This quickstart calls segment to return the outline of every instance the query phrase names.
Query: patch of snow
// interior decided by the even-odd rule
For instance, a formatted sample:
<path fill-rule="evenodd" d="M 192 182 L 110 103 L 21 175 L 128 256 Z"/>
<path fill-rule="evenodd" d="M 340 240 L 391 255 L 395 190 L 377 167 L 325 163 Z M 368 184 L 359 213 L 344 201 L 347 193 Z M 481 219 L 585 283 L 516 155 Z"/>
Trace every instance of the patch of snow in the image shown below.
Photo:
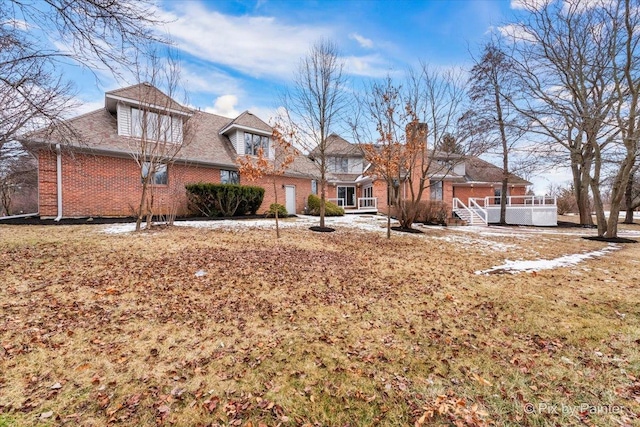
<path fill-rule="evenodd" d="M 219 229 L 233 230 L 254 228 L 261 229 L 275 229 L 275 219 L 254 219 L 250 220 L 226 220 L 204 221 L 176 221 L 173 225 L 198 228 Z M 386 228 L 386 218 L 373 215 L 347 215 L 340 217 L 325 217 L 325 225 L 329 227 L 338 227 L 343 226 L 368 231 L 384 231 Z M 318 217 L 300 215 L 296 218 L 280 219 L 279 224 L 280 228 L 307 228 L 314 225 L 318 225 L 319 221 Z M 392 225 L 396 225 L 397 221 L 392 221 Z"/>
<path fill-rule="evenodd" d="M 466 246 L 479 247 L 483 249 L 488 249 L 497 252 L 506 252 L 514 249 L 518 249 L 519 245 L 503 243 L 482 239 L 475 239 L 467 236 L 453 234 L 446 236 L 428 236 L 429 238 L 454 243 L 458 243 Z"/>
<path fill-rule="evenodd" d="M 508 273 L 515 274 L 521 272 L 531 272 L 571 266 L 588 259 L 603 256 L 610 252 L 620 249 L 620 245 L 610 244 L 601 250 L 578 254 L 571 254 L 549 260 L 525 260 L 515 261 L 505 260 L 505 264 L 493 267 L 489 269 L 476 271 L 475 274 L 480 275 L 486 275 L 494 273 Z"/>
<path fill-rule="evenodd" d="M 133 232 L 135 229 L 135 223 L 127 223 L 123 224 L 118 224 L 112 225 L 102 230 L 103 233 L 112 234 L 117 234 Z"/>

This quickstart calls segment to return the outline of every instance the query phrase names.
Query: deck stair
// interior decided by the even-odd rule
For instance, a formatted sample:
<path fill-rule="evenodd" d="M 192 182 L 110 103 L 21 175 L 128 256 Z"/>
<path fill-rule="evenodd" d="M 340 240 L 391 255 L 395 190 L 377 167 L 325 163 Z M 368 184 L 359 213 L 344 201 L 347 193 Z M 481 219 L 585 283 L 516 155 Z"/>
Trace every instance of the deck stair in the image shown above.
<path fill-rule="evenodd" d="M 465 205 L 462 201 L 457 198 L 454 198 L 453 203 L 453 213 L 468 224 L 471 225 L 487 225 L 487 216 L 486 211 L 476 204 L 472 208 Z"/>

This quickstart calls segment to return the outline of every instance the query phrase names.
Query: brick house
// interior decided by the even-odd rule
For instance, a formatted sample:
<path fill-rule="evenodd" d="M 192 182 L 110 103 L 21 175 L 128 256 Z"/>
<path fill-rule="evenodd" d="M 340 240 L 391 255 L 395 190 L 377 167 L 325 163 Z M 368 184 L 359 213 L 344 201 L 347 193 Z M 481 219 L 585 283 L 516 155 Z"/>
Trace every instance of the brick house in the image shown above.
<path fill-rule="evenodd" d="M 224 183 L 236 183 L 241 181 L 236 163 L 238 156 L 253 155 L 260 146 L 273 158 L 274 145 L 271 139 L 272 128 L 259 118 L 247 111 L 232 119 L 184 107 L 150 85 L 144 83 L 105 93 L 105 107 L 71 119 L 66 123 L 76 136 L 62 144 L 63 137 L 44 137 L 36 132 L 20 141 L 37 153 L 39 173 L 39 213 L 42 218 L 103 217 L 123 217 L 132 215 L 140 201 L 142 187 L 139 167 L 132 155 L 140 138 L 141 105 L 160 122 L 169 124 L 169 140 L 184 144 L 173 162 L 165 166 L 154 175 L 153 190 L 157 214 L 175 212 L 179 215 L 188 214 L 185 184 L 201 182 Z M 283 201 L 290 213 L 302 213 L 306 203 L 306 198 L 311 191 L 312 179 L 306 171 L 308 160 L 303 157 L 296 159 L 296 169 L 276 179 L 279 201 Z M 266 186 L 266 177 L 261 183 L 241 182 L 245 184 L 265 186 L 266 192 L 260 211 L 265 211 L 274 199 L 272 186 Z M 187 126 L 193 131 L 187 135 Z"/>
<path fill-rule="evenodd" d="M 272 128 L 261 119 L 247 111 L 232 119 L 184 107 L 151 85 L 143 83 L 105 93 L 105 107 L 68 120 L 66 124 L 75 133 L 72 139 L 34 133 L 20 141 L 36 153 L 38 161 L 39 213 L 42 218 L 103 217 L 124 217 L 133 215 L 140 201 L 142 186 L 139 167 L 133 156 L 142 134 L 141 123 L 151 117 L 159 123 L 166 124 L 164 140 L 183 145 L 177 156 L 155 173 L 153 187 L 156 214 L 175 213 L 180 216 L 188 214 L 185 184 L 203 182 L 257 185 L 265 188 L 265 198 L 258 212 L 265 212 L 274 199 L 270 176 L 256 182 L 244 182 L 238 172 L 237 161 L 239 156 L 256 155 L 260 147 L 273 159 L 276 147 L 271 138 Z M 435 165 L 447 163 L 447 167 L 430 174 L 429 188 L 423 198 L 426 203 L 437 202 L 445 205 L 449 215 L 456 214 L 469 222 L 482 215 L 484 223 L 495 222 L 495 207 L 500 197 L 502 169 L 476 157 L 460 157 L 452 162 L 451 156 L 431 153 Z M 345 208 L 346 213 L 389 213 L 386 183 L 376 177 L 358 145 L 351 143 L 333 133 L 327 140 L 327 199 Z M 276 177 L 278 200 L 286 206 L 289 213 L 304 213 L 308 194 L 318 194 L 316 154 L 313 150 L 308 156 L 300 154 L 284 176 Z M 525 196 L 529 182 L 514 175 L 509 175 L 509 205 L 536 205 L 535 198 L 528 202 Z"/>
<path fill-rule="evenodd" d="M 473 217 L 480 222 L 479 216 L 484 216 L 484 222 L 499 222 L 499 213 L 500 195 L 502 188 L 502 169 L 477 157 L 456 155 L 449 153 L 430 153 L 432 160 L 428 188 L 422 198 L 425 203 L 435 202 L 444 206 L 449 217 L 454 214 L 471 223 Z M 328 138 L 326 152 L 328 167 L 327 184 L 327 199 L 345 208 L 346 212 L 389 212 L 389 201 L 386 184 L 383 180 L 376 179 L 374 167 L 366 162 L 361 148 L 332 133 Z M 526 196 L 527 188 L 532 183 L 511 173 L 508 178 L 508 209 L 512 215 L 522 207 L 538 209 L 541 200 L 532 196 Z M 550 209 L 555 209 L 555 203 L 543 200 L 543 205 Z M 407 191 L 401 183 L 398 190 Z M 549 225 L 553 225 L 555 218 L 549 220 Z M 513 223 L 522 223 L 516 218 Z M 313 151 L 309 157 L 315 157 Z"/>

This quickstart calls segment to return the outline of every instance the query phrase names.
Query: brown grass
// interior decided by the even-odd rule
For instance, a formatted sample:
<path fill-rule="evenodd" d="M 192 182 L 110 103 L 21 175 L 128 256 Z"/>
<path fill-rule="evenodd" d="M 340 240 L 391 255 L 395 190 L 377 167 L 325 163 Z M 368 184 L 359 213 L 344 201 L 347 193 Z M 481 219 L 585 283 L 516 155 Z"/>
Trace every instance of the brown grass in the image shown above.
<path fill-rule="evenodd" d="M 102 235 L 103 226 L 0 226 L 0 427 L 30 425 L 252 425 L 515 425 L 637 425 L 640 415 L 640 243 L 568 268 L 531 273 L 482 276 L 473 273 L 511 259 L 548 258 L 603 248 L 607 244 L 583 240 L 576 234 L 537 234 L 528 238 L 515 229 L 512 235 L 483 237 L 458 230 L 427 229 L 424 236 L 394 234 L 391 242 L 376 233 L 339 229 L 334 234 L 314 233 L 304 229 L 285 229 L 279 242 L 272 231 L 256 230 L 225 231 L 181 228 L 122 235 Z"/>

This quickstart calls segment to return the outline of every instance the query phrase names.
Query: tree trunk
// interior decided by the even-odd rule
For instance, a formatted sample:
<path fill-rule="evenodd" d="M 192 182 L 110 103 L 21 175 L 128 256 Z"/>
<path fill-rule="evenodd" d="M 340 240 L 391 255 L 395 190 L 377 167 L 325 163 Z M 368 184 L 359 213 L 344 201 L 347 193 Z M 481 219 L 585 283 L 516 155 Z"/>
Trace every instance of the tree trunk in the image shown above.
<path fill-rule="evenodd" d="M 593 220 L 591 214 L 591 210 L 589 200 L 589 181 L 585 180 L 584 173 L 585 166 L 581 162 L 576 160 L 579 154 L 572 154 L 571 169 L 574 183 L 573 187 L 580 220 L 580 225 L 589 227 L 593 225 Z"/>
<path fill-rule="evenodd" d="M 141 230 L 141 225 L 144 218 L 145 217 L 144 212 L 144 207 L 146 203 L 148 186 L 148 177 L 144 177 L 142 184 L 142 192 L 138 210 L 137 214 L 136 225 L 135 231 L 137 232 Z"/>
<path fill-rule="evenodd" d="M 596 180 L 591 180 L 591 188 L 593 195 L 593 199 L 594 209 L 596 214 L 597 232 L 599 237 L 604 237 L 607 232 L 607 221 L 606 217 L 604 213 L 604 208 L 598 184 Z"/>
<path fill-rule="evenodd" d="M 325 222 L 326 200 L 326 179 L 324 171 L 321 171 L 321 175 L 320 184 L 321 188 L 320 209 L 320 227 L 323 228 L 325 227 Z"/>
<path fill-rule="evenodd" d="M 273 181 L 274 199 L 276 205 L 275 214 L 276 231 L 276 235 L 278 239 L 280 238 L 279 223 L 279 216 L 278 201 L 277 190 L 276 181 L 274 177 Z"/>
<path fill-rule="evenodd" d="M 390 239 L 391 235 L 391 222 L 390 207 L 388 207 L 387 224 L 387 239 Z"/>
<path fill-rule="evenodd" d="M 626 224 L 633 224 L 634 219 L 633 217 L 634 213 L 633 198 L 633 187 L 635 174 L 633 170 L 629 175 L 626 185 L 625 194 L 625 198 L 626 214 L 624 222 Z"/>
<path fill-rule="evenodd" d="M 627 156 L 622 162 L 619 170 L 612 186 L 611 200 L 610 213 L 607 226 L 606 237 L 611 238 L 616 238 L 618 226 L 620 207 L 623 196 L 627 191 L 627 187 L 629 186 L 629 179 L 633 180 L 633 176 L 631 173 L 635 156 Z M 631 219 L 633 220 L 633 213 L 632 211 Z"/>
<path fill-rule="evenodd" d="M 500 91 L 497 85 L 500 84 L 496 81 L 494 85 L 495 102 L 499 128 L 501 137 L 503 160 L 503 175 L 501 192 L 500 203 L 500 225 L 506 225 L 506 209 L 508 186 L 509 167 L 508 158 L 508 146 L 504 120 L 503 117 L 500 98 Z"/>

